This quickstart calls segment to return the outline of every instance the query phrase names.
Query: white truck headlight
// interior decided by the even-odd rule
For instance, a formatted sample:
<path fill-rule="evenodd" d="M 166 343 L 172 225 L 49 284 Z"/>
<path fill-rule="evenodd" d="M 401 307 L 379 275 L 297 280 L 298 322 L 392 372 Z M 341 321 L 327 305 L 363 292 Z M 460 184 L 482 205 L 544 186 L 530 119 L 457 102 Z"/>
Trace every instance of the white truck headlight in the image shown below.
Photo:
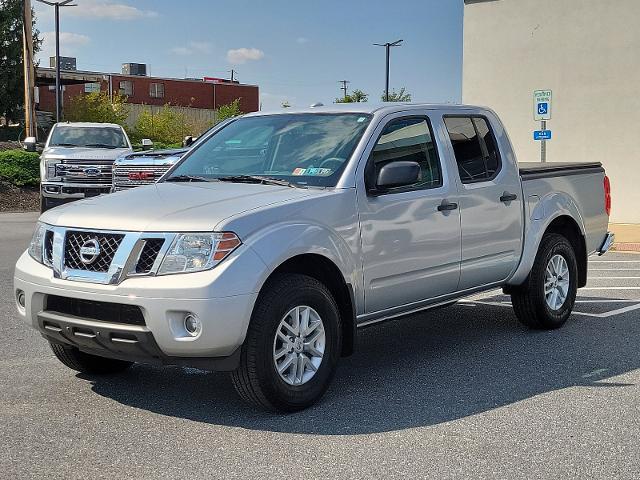
<path fill-rule="evenodd" d="M 46 228 L 45 224 L 38 222 L 30 243 L 28 251 L 31 257 L 39 263 L 43 263 L 43 247 Z"/>
<path fill-rule="evenodd" d="M 158 271 L 158 275 L 178 273 L 191 273 L 211 269 L 224 259 L 242 243 L 234 233 L 228 232 L 222 233 L 200 234 L 181 234 L 177 235 L 166 254 Z"/>
<path fill-rule="evenodd" d="M 45 174 L 47 179 L 51 179 L 57 177 L 57 165 L 61 163 L 60 160 L 56 159 L 45 159 Z"/>

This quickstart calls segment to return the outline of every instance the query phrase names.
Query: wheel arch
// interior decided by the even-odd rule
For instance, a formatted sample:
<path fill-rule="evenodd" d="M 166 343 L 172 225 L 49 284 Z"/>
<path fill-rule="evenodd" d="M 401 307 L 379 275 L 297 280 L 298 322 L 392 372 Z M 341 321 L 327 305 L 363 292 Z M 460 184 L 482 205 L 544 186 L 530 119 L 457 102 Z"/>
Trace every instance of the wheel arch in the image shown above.
<path fill-rule="evenodd" d="M 542 237 L 550 233 L 556 233 L 561 235 L 567 239 L 572 246 L 576 257 L 578 272 L 578 287 L 584 287 L 587 282 L 587 256 L 586 241 L 581 229 L 573 218 L 567 215 L 562 215 L 555 218 L 547 227 Z"/>
<path fill-rule="evenodd" d="M 330 259 L 322 255 L 314 253 L 297 254 L 283 262 L 271 272 L 263 284 L 261 292 L 273 277 L 280 274 L 295 273 L 306 275 L 316 279 L 328 288 L 337 303 L 341 319 L 342 349 L 341 356 L 349 356 L 354 352 L 356 339 L 356 316 L 354 290 L 353 286 L 347 282 L 338 266 Z"/>

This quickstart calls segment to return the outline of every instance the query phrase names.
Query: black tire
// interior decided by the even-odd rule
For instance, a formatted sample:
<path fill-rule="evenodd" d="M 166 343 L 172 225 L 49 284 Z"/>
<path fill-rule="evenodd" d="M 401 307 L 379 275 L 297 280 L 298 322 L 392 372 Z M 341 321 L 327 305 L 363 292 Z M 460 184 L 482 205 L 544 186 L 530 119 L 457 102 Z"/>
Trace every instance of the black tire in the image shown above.
<path fill-rule="evenodd" d="M 573 247 L 565 237 L 559 234 L 548 234 L 543 237 L 532 269 L 527 279 L 523 285 L 515 289 L 511 294 L 512 304 L 517 317 L 521 323 L 533 329 L 555 329 L 564 325 L 571 313 L 574 306 L 577 290 L 577 263 Z M 547 304 L 545 299 L 544 288 L 545 273 L 549 260 L 556 255 L 561 255 L 567 263 L 570 277 L 567 297 L 561 307 L 553 311 Z"/>
<path fill-rule="evenodd" d="M 43 213 L 52 208 L 47 198 L 41 194 L 40 199 L 40 212 Z"/>
<path fill-rule="evenodd" d="M 132 362 L 125 361 L 92 355 L 81 351 L 75 347 L 62 345 L 57 343 L 49 342 L 51 349 L 58 360 L 66 366 L 81 373 L 94 374 L 110 374 L 119 373 L 125 370 L 131 366 Z"/>
<path fill-rule="evenodd" d="M 314 278 L 299 274 L 282 274 L 271 280 L 263 289 L 256 302 L 241 354 L 240 367 L 230 375 L 234 386 L 241 398 L 248 403 L 259 408 L 271 411 L 286 412 L 298 411 L 308 407 L 317 402 L 327 389 L 334 374 L 341 350 L 341 322 L 338 308 L 334 298 L 326 287 Z M 291 385 L 285 382 L 277 372 L 273 357 L 274 339 L 281 320 L 292 308 L 302 305 L 312 307 L 320 316 L 324 326 L 326 343 L 323 357 L 316 373 L 310 380 L 300 385 Z"/>

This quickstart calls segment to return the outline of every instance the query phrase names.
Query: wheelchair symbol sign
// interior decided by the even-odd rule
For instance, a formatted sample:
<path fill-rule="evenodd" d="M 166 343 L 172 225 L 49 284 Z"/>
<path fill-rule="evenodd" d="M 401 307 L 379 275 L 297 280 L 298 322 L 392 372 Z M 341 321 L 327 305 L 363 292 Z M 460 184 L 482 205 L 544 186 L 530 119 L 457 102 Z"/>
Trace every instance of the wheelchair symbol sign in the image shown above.
<path fill-rule="evenodd" d="M 552 90 L 536 90 L 533 95 L 534 105 L 534 120 L 538 121 L 549 120 L 551 119 L 552 101 Z"/>

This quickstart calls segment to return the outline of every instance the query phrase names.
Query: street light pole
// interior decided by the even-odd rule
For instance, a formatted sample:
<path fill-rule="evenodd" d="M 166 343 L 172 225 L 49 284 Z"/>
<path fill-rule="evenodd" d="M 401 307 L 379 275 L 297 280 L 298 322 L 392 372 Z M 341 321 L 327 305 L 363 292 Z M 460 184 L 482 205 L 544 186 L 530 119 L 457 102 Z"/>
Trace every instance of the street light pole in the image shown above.
<path fill-rule="evenodd" d="M 61 118 L 61 91 L 60 68 L 60 60 L 59 37 L 60 32 L 59 23 L 59 8 L 62 6 L 76 6 L 75 4 L 71 5 L 69 4 L 74 0 L 65 0 L 58 2 L 52 2 L 45 0 L 36 0 L 40 2 L 54 7 L 55 17 L 55 61 L 56 65 L 55 80 L 56 114 L 56 122 L 59 122 Z"/>
<path fill-rule="evenodd" d="M 404 40 L 398 40 L 394 42 L 389 42 L 382 44 L 373 44 L 376 46 L 380 46 L 385 47 L 386 53 L 386 64 L 385 97 L 385 101 L 388 102 L 389 100 L 389 89 L 390 67 L 390 51 L 391 47 L 401 46 L 403 41 Z"/>

